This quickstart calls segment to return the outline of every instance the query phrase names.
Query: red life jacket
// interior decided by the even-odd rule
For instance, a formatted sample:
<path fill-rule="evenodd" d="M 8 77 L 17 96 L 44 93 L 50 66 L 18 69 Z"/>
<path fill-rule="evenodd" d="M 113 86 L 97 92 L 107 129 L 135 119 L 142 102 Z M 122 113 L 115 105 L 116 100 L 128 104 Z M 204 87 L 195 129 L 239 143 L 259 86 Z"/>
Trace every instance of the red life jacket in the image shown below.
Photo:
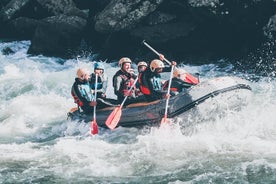
<path fill-rule="evenodd" d="M 139 73 L 139 74 L 138 78 L 139 76 L 138 80 L 140 89 L 142 93 L 146 95 L 150 95 L 151 93 L 148 87 L 142 84 L 145 84 L 143 82 L 143 78 L 142 80 L 143 76 L 143 73 Z"/>
<path fill-rule="evenodd" d="M 123 81 L 123 85 L 121 87 L 120 91 L 122 91 L 124 96 L 128 96 L 129 94 L 127 93 L 131 87 L 134 83 L 135 80 L 131 77 L 130 80 L 127 76 L 123 75 L 119 75 L 122 77 Z M 130 94 L 134 94 L 132 93 L 136 90 L 136 86 L 134 86 L 130 92 Z"/>

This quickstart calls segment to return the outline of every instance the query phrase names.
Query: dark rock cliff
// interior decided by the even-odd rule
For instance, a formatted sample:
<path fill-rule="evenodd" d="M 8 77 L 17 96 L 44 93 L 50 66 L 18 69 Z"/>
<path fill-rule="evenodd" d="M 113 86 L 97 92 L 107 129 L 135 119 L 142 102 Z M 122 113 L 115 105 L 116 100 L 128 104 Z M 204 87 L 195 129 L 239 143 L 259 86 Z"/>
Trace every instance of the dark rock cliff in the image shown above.
<path fill-rule="evenodd" d="M 28 53 L 67 58 L 75 57 L 81 49 L 90 49 L 95 53 L 99 53 L 99 57 L 103 59 L 108 58 L 108 60 L 117 59 L 123 56 L 128 56 L 134 60 L 152 58 L 153 54 L 140 43 L 145 40 L 161 52 L 172 59 L 185 58 L 237 58 L 246 56 L 266 43 L 275 41 L 276 21 L 276 0 L 237 0 L 231 1 L 221 0 L 98 0 L 4 0 L 0 2 L 0 38 L 21 39 L 32 40 Z"/>

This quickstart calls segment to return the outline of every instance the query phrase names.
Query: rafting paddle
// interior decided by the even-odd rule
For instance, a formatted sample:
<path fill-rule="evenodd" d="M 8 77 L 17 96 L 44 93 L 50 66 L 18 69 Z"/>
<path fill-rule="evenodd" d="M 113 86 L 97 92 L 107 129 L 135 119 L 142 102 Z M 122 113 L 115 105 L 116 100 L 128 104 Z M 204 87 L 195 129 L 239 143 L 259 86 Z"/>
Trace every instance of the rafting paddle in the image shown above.
<path fill-rule="evenodd" d="M 173 76 L 173 72 L 175 67 L 176 66 L 172 65 L 172 63 L 166 59 L 163 55 L 158 52 L 148 44 L 145 41 L 145 39 L 142 43 L 155 53 L 160 57 L 161 56 L 163 57 L 163 61 L 164 59 L 168 64 L 172 66 L 170 74 L 170 77 L 168 87 L 167 96 L 171 95 L 170 94 L 170 89 L 172 81 Z M 167 116 L 168 108 L 169 98 L 171 97 L 169 97 L 166 99 L 166 103 L 164 116 L 161 120 L 161 125 L 167 122 Z"/>
<path fill-rule="evenodd" d="M 173 74 L 174 68 L 176 66 L 172 65 L 171 69 L 169 82 L 168 86 L 168 90 L 167 92 L 168 98 L 166 99 L 166 103 L 164 116 L 161 121 L 161 125 L 165 123 L 167 123 L 167 117 L 168 107 L 170 96 L 170 89 L 172 81 Z"/>
<path fill-rule="evenodd" d="M 90 127 L 91 131 L 92 136 L 93 135 L 98 134 L 98 126 L 96 120 L 96 106 L 95 104 L 93 111 L 93 121 L 92 119 Z M 97 96 L 97 92 L 98 78 L 98 74 L 96 74 L 95 85 L 95 97 L 94 101 L 96 102 Z"/>
<path fill-rule="evenodd" d="M 112 130 L 116 128 L 117 125 L 120 120 L 122 112 L 122 108 L 124 104 L 127 99 L 128 96 L 125 96 L 124 99 L 120 105 L 121 106 L 116 107 L 112 112 L 107 119 L 105 123 L 108 128 L 112 129 Z M 127 93 L 131 93 L 130 92 L 136 84 L 138 80 L 138 77 L 137 77 L 134 82 L 130 88 Z"/>
<path fill-rule="evenodd" d="M 145 42 L 147 41 L 143 40 L 142 43 L 146 46 L 156 54 L 160 57 L 161 56 L 162 56 L 164 61 L 168 64 L 171 65 L 171 62 L 166 59 L 163 55 L 158 52 L 147 43 Z M 190 74 L 188 73 L 186 73 L 186 78 L 187 82 L 191 83 L 191 84 L 195 85 L 199 83 L 199 79 L 197 78 L 196 78 Z"/>

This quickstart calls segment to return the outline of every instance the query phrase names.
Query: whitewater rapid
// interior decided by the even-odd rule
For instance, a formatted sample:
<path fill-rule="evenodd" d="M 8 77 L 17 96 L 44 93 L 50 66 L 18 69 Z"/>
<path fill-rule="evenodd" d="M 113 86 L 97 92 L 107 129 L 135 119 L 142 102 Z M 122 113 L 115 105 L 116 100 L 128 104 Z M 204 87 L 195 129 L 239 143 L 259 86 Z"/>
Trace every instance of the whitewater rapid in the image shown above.
<path fill-rule="evenodd" d="M 9 46 L 16 53 L 8 55 L 0 55 L 0 183 L 142 183 L 272 183 L 276 181 L 276 81 L 273 77 L 259 76 L 259 80 L 252 81 L 249 76 L 255 75 L 241 72 L 225 61 L 222 65 L 218 63 L 195 66 L 185 65 L 185 69 L 192 73 L 201 73 L 201 81 L 220 76 L 236 76 L 247 78 L 252 88 L 252 97 L 248 104 L 237 111 L 226 109 L 221 117 L 220 113 L 207 114 L 213 118 L 201 122 L 197 122 L 184 133 L 181 129 L 182 118 L 175 120 L 175 124 L 164 128 L 152 127 L 146 127 L 142 129 L 119 127 L 113 131 L 100 128 L 100 133 L 94 137 L 89 134 L 89 124 L 67 120 L 67 112 L 75 105 L 70 93 L 71 85 L 73 84 L 77 68 L 84 67 L 92 71 L 94 61 L 89 58 L 83 58 L 66 60 L 41 56 L 30 56 L 26 54 L 30 41 L 0 43 L 0 50 Z M 115 63 L 108 64 L 104 62 L 109 78 L 108 97 L 115 98 L 111 84 L 112 76 L 118 68 Z"/>

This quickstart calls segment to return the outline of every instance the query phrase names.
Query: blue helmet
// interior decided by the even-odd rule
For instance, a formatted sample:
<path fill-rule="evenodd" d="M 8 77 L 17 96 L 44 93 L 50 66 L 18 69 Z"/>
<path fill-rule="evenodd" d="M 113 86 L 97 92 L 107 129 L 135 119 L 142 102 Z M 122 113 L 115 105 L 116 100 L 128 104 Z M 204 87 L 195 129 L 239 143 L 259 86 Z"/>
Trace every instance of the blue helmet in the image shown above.
<path fill-rule="evenodd" d="M 104 70 L 104 66 L 103 63 L 99 62 L 96 62 L 94 65 L 94 71 L 96 69 L 100 69 Z"/>

